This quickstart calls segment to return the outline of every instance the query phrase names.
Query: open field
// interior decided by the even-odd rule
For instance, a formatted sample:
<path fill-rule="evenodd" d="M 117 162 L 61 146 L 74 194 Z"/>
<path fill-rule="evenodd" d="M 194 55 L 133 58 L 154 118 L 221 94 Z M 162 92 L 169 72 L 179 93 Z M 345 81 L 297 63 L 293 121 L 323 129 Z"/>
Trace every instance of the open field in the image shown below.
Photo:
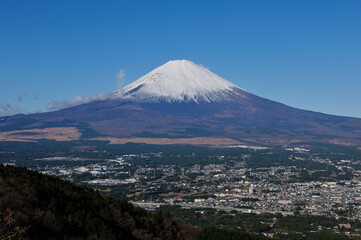
<path fill-rule="evenodd" d="M 133 143 L 143 143 L 147 144 L 166 145 L 186 145 L 184 144 L 191 145 L 201 146 L 222 147 L 226 147 L 231 145 L 235 145 L 242 144 L 241 142 L 228 138 L 203 137 L 187 138 L 118 138 L 107 137 L 103 138 L 95 138 L 90 140 L 95 140 L 110 141 L 110 144 L 123 144 L 132 142 Z"/>
<path fill-rule="evenodd" d="M 59 141 L 67 141 L 78 140 L 81 135 L 80 131 L 74 127 L 54 127 L 52 128 L 36 129 L 18 130 L 14 131 L 0 132 L 0 141 L 7 141 L 28 142 L 32 142 L 35 140 L 45 139 Z"/>

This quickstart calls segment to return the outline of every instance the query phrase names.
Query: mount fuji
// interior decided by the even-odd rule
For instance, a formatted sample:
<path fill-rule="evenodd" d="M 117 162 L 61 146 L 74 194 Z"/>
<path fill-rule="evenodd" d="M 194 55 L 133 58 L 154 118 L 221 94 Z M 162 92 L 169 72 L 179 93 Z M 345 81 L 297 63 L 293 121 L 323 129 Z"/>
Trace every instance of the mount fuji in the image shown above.
<path fill-rule="evenodd" d="M 186 60 L 176 60 L 168 62 L 114 93 L 112 97 L 106 100 L 96 101 L 52 112 L 4 117 L 0 119 L 0 141 L 31 141 L 45 138 L 63 141 L 83 139 L 106 140 L 113 143 L 138 142 L 160 144 L 196 144 L 218 146 L 227 146 L 237 144 L 280 145 L 287 145 L 293 143 L 329 143 L 361 147 L 361 119 L 355 118 L 335 116 L 309 111 L 301 110 L 254 95 L 213 73 L 206 68 Z"/>

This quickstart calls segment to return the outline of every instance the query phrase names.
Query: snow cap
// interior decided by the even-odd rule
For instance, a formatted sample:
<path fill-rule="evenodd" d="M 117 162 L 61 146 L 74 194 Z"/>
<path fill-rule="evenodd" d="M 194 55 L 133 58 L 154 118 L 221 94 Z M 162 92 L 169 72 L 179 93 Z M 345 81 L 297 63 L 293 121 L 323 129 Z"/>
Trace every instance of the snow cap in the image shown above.
<path fill-rule="evenodd" d="M 215 74 L 206 68 L 187 60 L 174 60 L 168 62 L 145 75 L 134 82 L 117 91 L 116 94 L 121 98 L 144 101 L 156 102 L 160 101 L 171 102 L 211 102 L 225 100 L 227 96 L 236 89 L 244 91 L 237 86 Z"/>

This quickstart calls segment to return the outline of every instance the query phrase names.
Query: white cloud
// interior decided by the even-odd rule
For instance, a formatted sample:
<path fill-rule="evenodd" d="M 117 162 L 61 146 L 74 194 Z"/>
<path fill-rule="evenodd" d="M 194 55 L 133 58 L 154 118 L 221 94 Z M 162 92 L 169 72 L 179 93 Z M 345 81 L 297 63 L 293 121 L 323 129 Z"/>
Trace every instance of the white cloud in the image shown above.
<path fill-rule="evenodd" d="M 86 96 L 84 97 L 80 96 L 76 97 L 72 100 L 64 100 L 66 99 L 60 100 L 54 100 L 47 104 L 46 107 L 47 110 L 56 110 L 68 107 L 70 107 L 82 104 L 87 103 L 98 100 L 105 100 L 113 97 L 112 94 L 106 93 L 101 94 L 92 96 Z"/>
<path fill-rule="evenodd" d="M 1 103 L 0 109 L 0 113 L 3 112 L 8 111 L 8 110 L 11 106 L 11 104 L 7 103 L 3 103 L 2 105 Z"/>
<path fill-rule="evenodd" d="M 18 114 L 22 112 L 22 109 L 20 107 L 16 106 L 11 106 L 11 104 L 9 103 L 4 103 L 0 105 L 0 116 L 8 116 Z"/>
<path fill-rule="evenodd" d="M 124 84 L 124 78 L 125 76 L 124 69 L 122 69 L 116 74 L 117 86 L 118 84 L 118 89 L 121 89 L 123 84 Z"/>
<path fill-rule="evenodd" d="M 98 95 L 88 96 L 83 97 L 81 96 L 76 97 L 72 100 L 62 99 L 64 100 L 54 100 L 47 104 L 46 105 L 46 109 L 49 110 L 58 110 L 60 109 L 74 106 L 87 103 L 94 101 L 100 100 L 104 100 L 116 97 L 111 93 L 104 93 L 103 89 L 103 93 Z M 124 82 L 125 72 L 124 74 L 124 69 L 121 69 L 116 75 L 116 81 L 119 89 L 121 89 Z"/>

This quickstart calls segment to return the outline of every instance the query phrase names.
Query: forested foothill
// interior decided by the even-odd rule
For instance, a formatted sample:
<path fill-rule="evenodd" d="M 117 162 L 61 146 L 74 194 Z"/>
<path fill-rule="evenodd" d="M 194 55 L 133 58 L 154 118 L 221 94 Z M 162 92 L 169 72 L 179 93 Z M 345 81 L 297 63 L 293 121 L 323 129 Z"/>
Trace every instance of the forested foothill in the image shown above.
<path fill-rule="evenodd" d="M 63 180 L 18 167 L 0 165 L 0 239 L 7 239 L 211 239 L 207 228 L 195 227 L 188 224 L 177 224 L 172 221 L 169 213 L 162 213 L 162 211 L 148 212 L 134 206 L 129 202 L 102 195 L 97 191 L 82 186 L 78 186 Z M 259 237 L 243 233 L 226 231 L 224 236 L 233 236 L 226 239 L 259 239 Z M 211 232 L 218 232 L 215 228 Z"/>

